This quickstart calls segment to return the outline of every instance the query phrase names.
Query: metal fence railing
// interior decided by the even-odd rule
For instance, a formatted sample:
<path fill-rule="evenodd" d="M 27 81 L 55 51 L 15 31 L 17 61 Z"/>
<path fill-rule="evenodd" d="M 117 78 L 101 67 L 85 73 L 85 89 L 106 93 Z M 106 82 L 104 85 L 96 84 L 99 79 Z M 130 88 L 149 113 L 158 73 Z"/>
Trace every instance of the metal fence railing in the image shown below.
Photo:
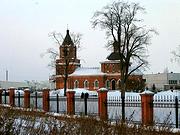
<path fill-rule="evenodd" d="M 96 97 L 90 96 L 86 99 L 81 97 L 82 96 L 76 96 L 75 99 L 75 114 L 90 115 L 98 115 L 98 98 Z"/>
<path fill-rule="evenodd" d="M 66 103 L 67 98 L 63 96 L 59 96 L 58 94 L 55 96 L 50 96 L 49 101 L 50 99 L 50 112 L 54 112 L 64 114 L 67 112 L 67 101 Z"/>
<path fill-rule="evenodd" d="M 130 97 L 126 99 L 125 100 L 125 116 L 127 121 L 132 121 L 138 123 L 142 122 L 141 121 L 141 100 L 136 95 L 136 98 L 128 96 Z M 120 97 L 114 96 L 116 97 L 112 97 L 108 98 L 107 102 L 108 110 L 108 118 L 112 121 L 114 121 L 121 120 L 122 114 L 121 116 L 122 102 L 121 97 Z"/>
<path fill-rule="evenodd" d="M 159 99 L 154 99 L 154 101 L 152 105 L 153 106 L 154 122 L 157 124 L 163 124 L 168 121 L 170 123 L 167 123 L 171 125 L 174 127 L 180 127 L 180 118 L 179 120 L 180 112 L 180 99 L 177 98 L 179 97 L 173 97 L 173 99 L 171 96 L 167 97 L 163 100 L 163 98 Z M 142 121 L 141 117 L 142 109 L 141 105 L 141 101 L 140 99 L 131 97 L 131 98 L 125 100 L 125 111 L 126 119 L 129 120 L 140 123 Z M 121 119 L 121 109 L 122 103 L 120 97 L 112 97 L 107 100 L 108 110 L 108 116 L 110 120 L 116 120 Z"/>
<path fill-rule="evenodd" d="M 153 109 L 154 117 L 154 122 L 157 123 L 164 123 L 164 119 L 165 120 L 169 119 L 170 123 L 175 127 L 180 127 L 179 125 L 180 121 L 179 117 L 180 115 L 180 101 L 179 97 L 173 96 L 168 96 L 164 97 L 160 96 L 153 96 L 155 97 L 152 105 Z M 98 114 L 98 97 L 96 96 L 90 96 L 86 97 L 81 95 L 82 96 L 75 96 L 75 114 L 80 115 L 90 115 L 97 116 Z M 141 101 L 140 96 L 135 95 L 137 96 L 128 96 L 125 100 L 125 111 L 126 119 L 130 121 L 137 122 L 141 122 L 142 120 L 142 112 Z M 120 120 L 121 118 L 121 109 L 122 103 L 121 98 L 120 96 L 116 96 L 114 97 L 112 96 L 107 98 L 107 106 L 108 116 L 109 120 Z M 57 94 L 56 95 L 50 96 L 49 97 L 49 111 L 55 113 L 66 114 L 67 110 L 67 97 L 61 96 Z M 35 92 L 30 94 L 30 108 L 43 110 L 43 101 L 42 92 Z M 24 105 L 24 96 L 21 92 L 16 92 L 14 97 L 16 107 L 23 107 Z M 9 104 L 9 94 L 7 90 L 4 90 L 2 94 L 2 104 Z"/>

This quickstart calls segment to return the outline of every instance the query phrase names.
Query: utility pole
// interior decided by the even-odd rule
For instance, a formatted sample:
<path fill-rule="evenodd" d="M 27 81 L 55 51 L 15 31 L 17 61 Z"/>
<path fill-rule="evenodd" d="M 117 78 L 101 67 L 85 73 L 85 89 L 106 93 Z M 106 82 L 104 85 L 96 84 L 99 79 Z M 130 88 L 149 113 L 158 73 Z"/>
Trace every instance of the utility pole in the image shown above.
<path fill-rule="evenodd" d="M 8 81 L 8 70 L 6 70 L 6 81 Z"/>

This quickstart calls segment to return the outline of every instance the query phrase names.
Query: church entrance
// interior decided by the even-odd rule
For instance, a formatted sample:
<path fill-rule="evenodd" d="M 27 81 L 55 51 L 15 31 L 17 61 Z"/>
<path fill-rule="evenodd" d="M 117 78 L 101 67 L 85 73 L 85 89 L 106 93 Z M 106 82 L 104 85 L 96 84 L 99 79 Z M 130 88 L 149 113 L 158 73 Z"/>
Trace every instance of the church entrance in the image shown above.
<path fill-rule="evenodd" d="M 111 81 L 112 90 L 115 90 L 116 88 L 116 81 L 114 80 Z"/>

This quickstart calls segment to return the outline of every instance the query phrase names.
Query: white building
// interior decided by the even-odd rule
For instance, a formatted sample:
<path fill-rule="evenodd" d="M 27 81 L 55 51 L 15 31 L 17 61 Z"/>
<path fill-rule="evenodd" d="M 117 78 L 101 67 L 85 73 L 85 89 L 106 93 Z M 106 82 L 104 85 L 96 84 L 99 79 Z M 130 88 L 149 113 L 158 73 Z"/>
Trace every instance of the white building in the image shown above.
<path fill-rule="evenodd" d="M 152 89 L 153 85 L 157 88 L 155 89 L 161 90 L 165 89 L 165 90 L 173 88 L 174 89 L 179 89 L 180 87 L 180 73 L 158 73 L 156 74 L 149 74 L 143 75 L 143 79 L 145 79 L 147 87 L 150 89 Z"/>
<path fill-rule="evenodd" d="M 29 87 L 27 83 L 25 82 L 19 82 L 5 81 L 0 81 L 0 88 L 7 89 L 11 87 L 15 87 L 13 88 L 19 89 L 28 88 Z"/>

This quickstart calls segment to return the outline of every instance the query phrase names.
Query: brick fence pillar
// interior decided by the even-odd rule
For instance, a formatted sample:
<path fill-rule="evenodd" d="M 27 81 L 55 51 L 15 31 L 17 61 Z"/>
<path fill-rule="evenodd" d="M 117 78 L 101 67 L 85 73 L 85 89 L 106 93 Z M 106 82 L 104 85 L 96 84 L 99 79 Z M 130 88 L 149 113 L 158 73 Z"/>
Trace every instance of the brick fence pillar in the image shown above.
<path fill-rule="evenodd" d="M 11 87 L 7 90 L 9 90 L 9 105 L 14 106 L 15 106 L 15 88 Z"/>
<path fill-rule="evenodd" d="M 0 104 L 2 104 L 2 96 L 3 90 L 4 89 L 0 88 Z"/>
<path fill-rule="evenodd" d="M 24 92 L 24 108 L 30 108 L 30 90 L 29 89 L 25 89 Z"/>
<path fill-rule="evenodd" d="M 49 98 L 49 89 L 48 88 L 44 88 L 43 91 L 43 96 L 42 94 L 43 98 L 43 110 L 46 112 L 50 111 L 49 110 L 49 101 L 50 103 Z"/>
<path fill-rule="evenodd" d="M 75 113 L 75 91 L 68 91 L 66 92 L 67 98 L 67 114 L 70 115 L 74 115 Z"/>
<path fill-rule="evenodd" d="M 142 114 L 142 124 L 145 125 L 152 125 L 153 123 L 153 99 L 154 93 L 150 91 L 146 90 L 148 91 L 145 91 L 140 94 L 141 96 L 141 106 L 142 112 L 141 110 Z"/>
<path fill-rule="evenodd" d="M 106 120 L 108 119 L 107 106 L 107 94 L 108 90 L 106 88 L 102 88 L 97 91 L 98 93 L 98 114 L 101 119 Z"/>

